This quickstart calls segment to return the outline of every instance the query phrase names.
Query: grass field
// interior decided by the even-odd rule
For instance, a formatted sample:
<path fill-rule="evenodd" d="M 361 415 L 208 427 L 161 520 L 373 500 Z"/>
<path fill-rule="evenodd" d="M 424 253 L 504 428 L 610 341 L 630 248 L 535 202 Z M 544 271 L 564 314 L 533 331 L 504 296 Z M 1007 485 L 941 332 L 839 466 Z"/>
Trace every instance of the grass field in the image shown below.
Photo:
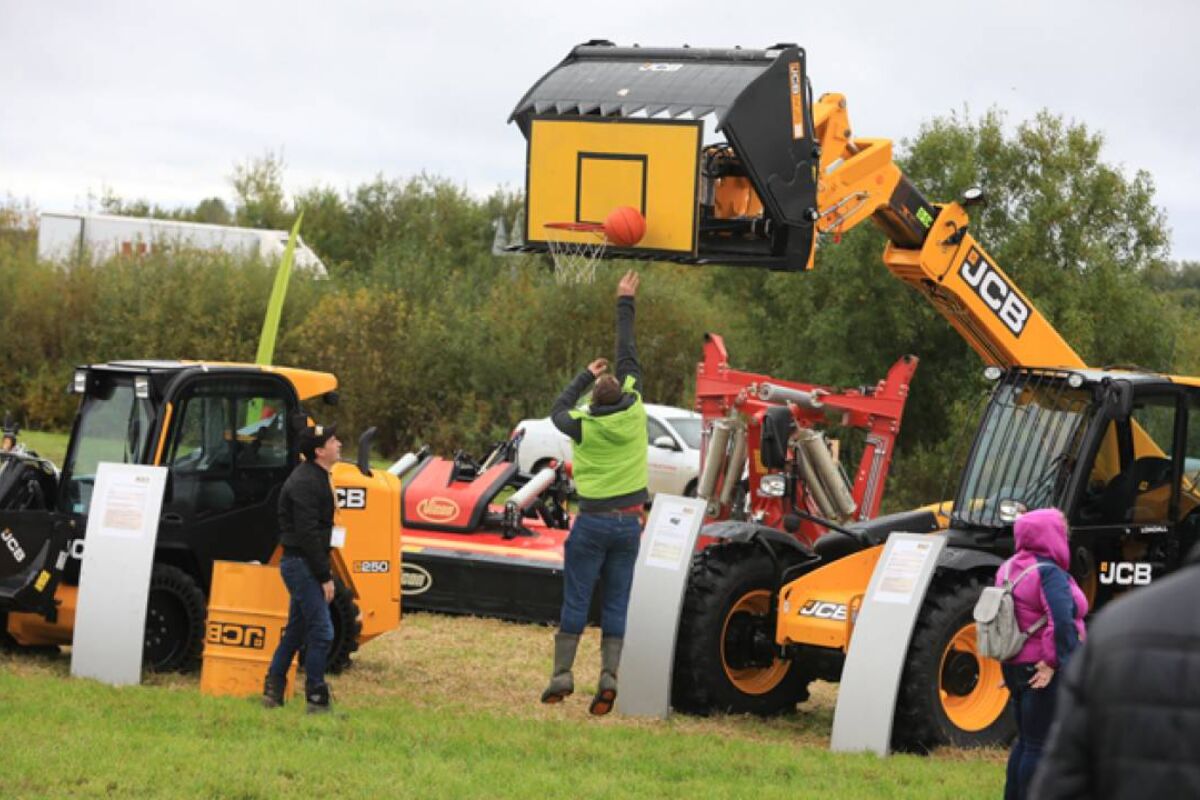
<path fill-rule="evenodd" d="M 332 679 L 337 712 L 329 718 L 307 718 L 300 701 L 268 714 L 255 701 L 201 696 L 196 675 L 148 676 L 145 686 L 120 689 L 69 678 L 69 654 L 0 653 L 0 731 L 7 732 L 0 764 L 0 797 L 268 797 L 317 794 L 344 797 L 591 797 L 660 796 L 832 798 L 997 796 L 1003 785 L 1004 752 L 943 750 L 930 757 L 845 755 L 827 751 L 837 688 L 817 683 L 811 700 L 794 715 L 770 720 L 736 717 L 696 718 L 677 715 L 664 722 L 620 718 L 592 719 L 585 710 L 597 676 L 597 634 L 585 636 L 577 672 L 578 694 L 561 707 L 543 707 L 535 701 L 549 672 L 550 629 L 419 613 L 405 618 L 401 629 L 364 646 L 350 671 Z M 21 441 L 61 465 L 66 446 L 65 434 L 23 432 Z"/>
<path fill-rule="evenodd" d="M 118 689 L 68 677 L 69 655 L 0 654 L 0 730 L 6 731 L 0 777 L 3 797 L 226 797 L 327 796 L 350 797 L 665 797 L 916 798 L 997 796 L 1002 791 L 1004 752 L 943 750 L 930 757 L 832 754 L 827 750 L 834 700 L 834 687 L 818 683 L 813 699 L 794 715 L 774 720 L 734 717 L 702 719 L 676 715 L 666 722 L 587 716 L 587 697 L 595 685 L 597 634 L 589 632 L 581 649 L 578 694 L 559 707 L 543 707 L 535 701 L 549 669 L 550 630 L 483 620 L 414 613 L 394 633 L 363 646 L 351 671 L 331 679 L 337 712 L 326 719 L 306 717 L 301 699 L 276 712 L 265 712 L 252 700 L 200 696 L 196 676 L 149 676 L 144 686 Z"/>
<path fill-rule="evenodd" d="M 21 431 L 18 436 L 18 441 L 41 456 L 48 459 L 61 468 L 66 452 L 69 437 L 68 433 L 33 431 Z"/>

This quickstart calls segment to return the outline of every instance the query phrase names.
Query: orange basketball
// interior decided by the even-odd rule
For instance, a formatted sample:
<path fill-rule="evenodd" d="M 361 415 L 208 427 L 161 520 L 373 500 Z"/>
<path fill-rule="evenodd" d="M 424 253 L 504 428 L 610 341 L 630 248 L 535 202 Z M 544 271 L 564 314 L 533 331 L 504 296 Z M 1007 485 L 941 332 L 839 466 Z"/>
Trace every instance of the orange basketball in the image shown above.
<path fill-rule="evenodd" d="M 618 247 L 631 247 L 635 245 L 644 237 L 646 227 L 645 219 L 637 209 L 627 206 L 620 206 L 611 211 L 605 221 L 604 229 L 610 243 Z"/>

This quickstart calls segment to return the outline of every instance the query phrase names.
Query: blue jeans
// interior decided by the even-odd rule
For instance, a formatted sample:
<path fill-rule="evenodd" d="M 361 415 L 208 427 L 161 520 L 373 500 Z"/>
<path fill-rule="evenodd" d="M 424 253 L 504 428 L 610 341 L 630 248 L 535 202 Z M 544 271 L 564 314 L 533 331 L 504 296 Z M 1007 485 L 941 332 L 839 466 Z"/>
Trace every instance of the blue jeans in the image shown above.
<path fill-rule="evenodd" d="M 624 638 L 630 591 L 640 542 L 641 522 L 636 515 L 581 513 L 576 517 L 565 545 L 564 568 L 564 589 L 560 628 L 563 633 L 580 634 L 586 625 L 591 598 L 598 579 L 603 579 L 601 626 L 603 636 Z"/>
<path fill-rule="evenodd" d="M 324 685 L 327 658 L 334 634 L 330 612 L 320 583 L 316 580 L 306 562 L 300 557 L 284 555 L 280 564 L 280 572 L 290 596 L 289 616 L 280 643 L 274 654 L 267 674 L 283 682 L 294 657 L 302 645 L 306 646 L 304 661 L 307 691 Z"/>
<path fill-rule="evenodd" d="M 1026 795 L 1046 742 L 1054 715 L 1058 673 L 1044 689 L 1033 689 L 1027 685 L 1034 672 L 1033 665 L 1019 664 L 1002 664 L 1005 685 L 1009 688 L 1018 728 L 1018 734 L 1007 764 L 1004 800 L 1023 800 Z"/>

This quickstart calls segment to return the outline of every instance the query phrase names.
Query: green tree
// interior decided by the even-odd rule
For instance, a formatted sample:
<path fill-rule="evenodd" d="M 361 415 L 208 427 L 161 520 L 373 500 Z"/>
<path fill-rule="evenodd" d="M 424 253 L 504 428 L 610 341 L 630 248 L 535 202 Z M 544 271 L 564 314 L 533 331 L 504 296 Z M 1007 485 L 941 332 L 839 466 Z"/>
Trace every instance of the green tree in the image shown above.
<path fill-rule="evenodd" d="M 982 186 L 990 198 L 986 206 L 972 208 L 972 232 L 1014 281 L 1089 364 L 1124 362 L 1169 371 L 1182 351 L 1175 345 L 1178 317 L 1167 301 L 1156 293 L 1149 278 L 1163 267 L 1169 236 L 1162 211 L 1153 204 L 1153 183 L 1144 171 L 1128 175 L 1102 160 L 1103 137 L 1047 111 L 1010 129 L 998 110 L 976 117 L 958 113 L 932 120 L 901 148 L 900 165 L 928 198 L 935 201 L 957 198 L 966 187 Z M 889 275 L 880 260 L 886 239 L 869 225 L 850 231 L 840 244 L 823 241 L 814 272 L 801 275 L 713 271 L 713 291 L 725 291 L 743 311 L 731 326 L 731 356 L 748 368 L 809 381 L 852 385 L 877 379 L 897 356 L 911 352 L 921 358 L 907 407 L 889 503 L 933 498 L 956 472 L 960 442 L 974 430 L 981 361 L 931 306 Z"/>
<path fill-rule="evenodd" d="M 231 225 L 233 221 L 233 215 L 224 201 L 218 197 L 210 197 L 201 201 L 190 215 L 191 221 L 209 224 L 224 225 Z"/>
<path fill-rule="evenodd" d="M 268 152 L 262 156 L 236 165 L 230 180 L 236 194 L 235 221 L 239 226 L 268 229 L 289 229 L 296 215 L 287 206 L 283 184 L 284 163 L 280 155 Z"/>

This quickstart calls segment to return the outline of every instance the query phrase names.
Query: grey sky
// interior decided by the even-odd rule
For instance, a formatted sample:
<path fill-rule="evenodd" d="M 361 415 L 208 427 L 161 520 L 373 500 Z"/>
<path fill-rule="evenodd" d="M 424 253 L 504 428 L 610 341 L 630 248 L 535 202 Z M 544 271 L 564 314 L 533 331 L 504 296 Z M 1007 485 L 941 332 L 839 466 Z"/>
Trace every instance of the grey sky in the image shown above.
<path fill-rule="evenodd" d="M 611 0 L 596 2 L 294 2 L 29 2 L 0 0 L 0 190 L 45 211 L 81 208 L 107 186 L 120 196 L 169 205 L 192 205 L 208 195 L 232 196 L 227 178 L 234 164 L 270 151 L 284 154 L 289 192 L 324 183 L 343 190 L 375 176 L 405 177 L 425 170 L 484 193 L 498 185 L 522 186 L 524 141 L 506 117 L 526 88 L 583 40 L 605 37 L 621 44 L 761 47 L 788 40 L 806 47 L 815 92 L 845 92 L 857 135 L 898 139 L 914 135 L 922 121 L 968 105 L 973 113 L 999 106 L 1014 124 L 1047 107 L 1105 134 L 1105 160 L 1151 173 L 1173 232 L 1172 257 L 1200 261 L 1200 202 L 1190 185 L 1200 174 L 1200 150 L 1192 144 L 1200 119 L 1200 62 L 1195 43 L 1200 4 L 1179 0 L 1128 2 L 988 2 L 933 0 L 820 4 L 803 1 L 732 3 Z"/>

